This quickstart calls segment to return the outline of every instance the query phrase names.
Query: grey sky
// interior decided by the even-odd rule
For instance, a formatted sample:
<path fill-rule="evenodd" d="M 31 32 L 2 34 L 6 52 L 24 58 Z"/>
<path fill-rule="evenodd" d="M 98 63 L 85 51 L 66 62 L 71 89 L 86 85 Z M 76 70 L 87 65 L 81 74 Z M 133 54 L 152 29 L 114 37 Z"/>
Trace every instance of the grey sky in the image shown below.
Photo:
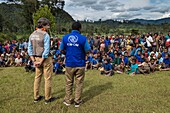
<path fill-rule="evenodd" d="M 112 19 L 118 19 L 122 20 L 124 19 L 128 19 L 128 20 L 137 18 L 146 19 L 158 19 L 168 17 L 170 16 L 170 9 L 169 11 L 170 1 L 168 0 L 65 0 L 66 4 L 64 8 L 75 20 L 82 20 L 87 19 L 92 20 L 96 20 L 103 19 L 101 20 Z"/>

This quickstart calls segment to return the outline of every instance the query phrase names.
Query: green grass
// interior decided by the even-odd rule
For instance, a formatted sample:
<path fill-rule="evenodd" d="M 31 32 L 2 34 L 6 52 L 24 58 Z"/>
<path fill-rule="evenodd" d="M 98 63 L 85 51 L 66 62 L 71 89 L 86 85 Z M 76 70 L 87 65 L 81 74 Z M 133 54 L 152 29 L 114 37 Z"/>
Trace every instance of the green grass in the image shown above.
<path fill-rule="evenodd" d="M 43 100 L 38 103 L 33 104 L 33 89 L 34 73 L 29 72 L 29 73 L 25 72 L 23 68 L 15 67 L 11 67 L 9 68 L 0 68 L 0 113 L 170 113 L 170 71 L 162 72 L 156 72 L 152 74 L 146 76 L 142 75 L 135 76 L 131 76 L 124 74 L 119 75 L 117 74 L 112 77 L 101 76 L 99 72 L 95 70 L 86 72 L 86 76 L 84 84 L 83 100 L 86 102 L 79 108 L 75 108 L 74 106 L 67 107 L 62 103 L 65 93 L 65 79 L 64 75 L 53 75 L 53 97 L 59 97 L 59 99 L 49 104 L 45 105 Z M 44 95 L 44 81 L 42 78 L 41 94 Z"/>

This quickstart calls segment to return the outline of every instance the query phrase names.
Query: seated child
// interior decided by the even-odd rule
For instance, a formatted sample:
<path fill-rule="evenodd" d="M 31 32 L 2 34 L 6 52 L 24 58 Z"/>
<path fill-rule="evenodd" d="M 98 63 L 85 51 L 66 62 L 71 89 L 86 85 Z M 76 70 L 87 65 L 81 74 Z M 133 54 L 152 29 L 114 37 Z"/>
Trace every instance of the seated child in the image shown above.
<path fill-rule="evenodd" d="M 149 60 L 148 58 L 145 58 L 145 63 L 144 61 L 141 65 L 140 64 L 138 69 L 139 71 L 139 72 L 143 74 L 148 73 L 149 75 L 150 71 Z"/>
<path fill-rule="evenodd" d="M 128 65 L 129 60 L 128 55 L 127 51 L 126 53 L 125 51 L 124 60 L 124 64 L 127 65 Z"/>
<path fill-rule="evenodd" d="M 86 55 L 85 60 L 86 65 L 85 68 L 86 71 L 91 68 L 92 56 L 90 55 Z"/>
<path fill-rule="evenodd" d="M 64 74 L 65 73 L 65 69 L 63 63 L 59 58 L 54 64 L 54 73 L 57 74 Z"/>
<path fill-rule="evenodd" d="M 99 63 L 97 58 L 97 54 L 95 54 L 92 60 L 91 65 L 91 69 L 95 69 L 94 68 L 98 69 Z"/>
<path fill-rule="evenodd" d="M 124 62 L 121 62 L 120 65 L 119 65 L 113 69 L 119 74 L 123 73 L 125 68 Z"/>
<path fill-rule="evenodd" d="M 117 55 L 119 54 L 115 54 L 115 58 L 114 58 L 112 63 L 114 66 L 115 67 L 119 65 L 120 65 L 121 61 L 121 58 Z"/>
<path fill-rule="evenodd" d="M 15 58 L 15 66 L 22 66 L 22 59 L 20 55 L 17 55 L 17 58 Z"/>
<path fill-rule="evenodd" d="M 104 61 L 104 65 L 103 63 L 101 70 L 100 68 L 101 74 L 105 74 L 105 76 L 110 76 L 114 75 L 114 71 L 112 69 L 112 65 L 108 62 L 109 61 L 105 59 Z"/>
<path fill-rule="evenodd" d="M 0 67 L 5 67 L 5 62 L 3 53 L 0 57 Z"/>
<path fill-rule="evenodd" d="M 35 67 L 33 62 L 32 61 L 30 57 L 29 58 L 25 67 L 26 72 L 33 71 L 35 71 Z"/>
<path fill-rule="evenodd" d="M 131 66 L 130 65 L 131 70 L 129 72 L 130 75 L 133 76 L 139 73 L 138 70 L 138 64 L 136 64 L 136 59 L 132 59 Z"/>
<path fill-rule="evenodd" d="M 141 51 L 138 51 L 136 55 L 135 56 L 138 62 L 138 64 L 141 64 Z"/>
<path fill-rule="evenodd" d="M 149 64 L 151 71 L 152 72 L 156 71 L 157 69 L 158 71 L 158 66 L 155 61 L 155 59 L 152 59 Z"/>
<path fill-rule="evenodd" d="M 160 70 L 167 70 L 165 71 L 170 70 L 170 58 L 168 54 L 167 53 L 163 59 L 163 64 L 162 68 L 164 68 Z"/>

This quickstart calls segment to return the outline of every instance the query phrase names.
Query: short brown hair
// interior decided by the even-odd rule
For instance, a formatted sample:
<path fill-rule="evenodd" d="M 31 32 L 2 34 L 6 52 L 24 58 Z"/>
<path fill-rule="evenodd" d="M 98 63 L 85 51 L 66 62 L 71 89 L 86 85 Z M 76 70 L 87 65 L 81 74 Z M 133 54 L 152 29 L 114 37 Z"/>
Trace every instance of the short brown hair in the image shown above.
<path fill-rule="evenodd" d="M 43 26 L 50 25 L 50 21 L 46 18 L 42 17 L 38 20 L 37 27 L 39 28 L 43 28 Z"/>

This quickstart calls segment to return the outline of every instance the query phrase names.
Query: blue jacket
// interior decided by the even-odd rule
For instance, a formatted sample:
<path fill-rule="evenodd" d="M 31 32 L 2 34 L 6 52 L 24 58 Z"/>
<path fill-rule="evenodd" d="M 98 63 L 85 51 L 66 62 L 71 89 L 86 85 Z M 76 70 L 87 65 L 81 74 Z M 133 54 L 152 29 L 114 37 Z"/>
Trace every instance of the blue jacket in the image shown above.
<path fill-rule="evenodd" d="M 69 67 L 84 67 L 85 65 L 85 57 L 86 53 L 85 52 L 90 50 L 90 46 L 86 37 L 80 34 L 80 32 L 76 30 L 74 30 L 69 34 L 65 35 L 62 39 L 62 41 L 60 45 L 60 50 L 65 50 L 66 52 L 66 66 Z"/>

